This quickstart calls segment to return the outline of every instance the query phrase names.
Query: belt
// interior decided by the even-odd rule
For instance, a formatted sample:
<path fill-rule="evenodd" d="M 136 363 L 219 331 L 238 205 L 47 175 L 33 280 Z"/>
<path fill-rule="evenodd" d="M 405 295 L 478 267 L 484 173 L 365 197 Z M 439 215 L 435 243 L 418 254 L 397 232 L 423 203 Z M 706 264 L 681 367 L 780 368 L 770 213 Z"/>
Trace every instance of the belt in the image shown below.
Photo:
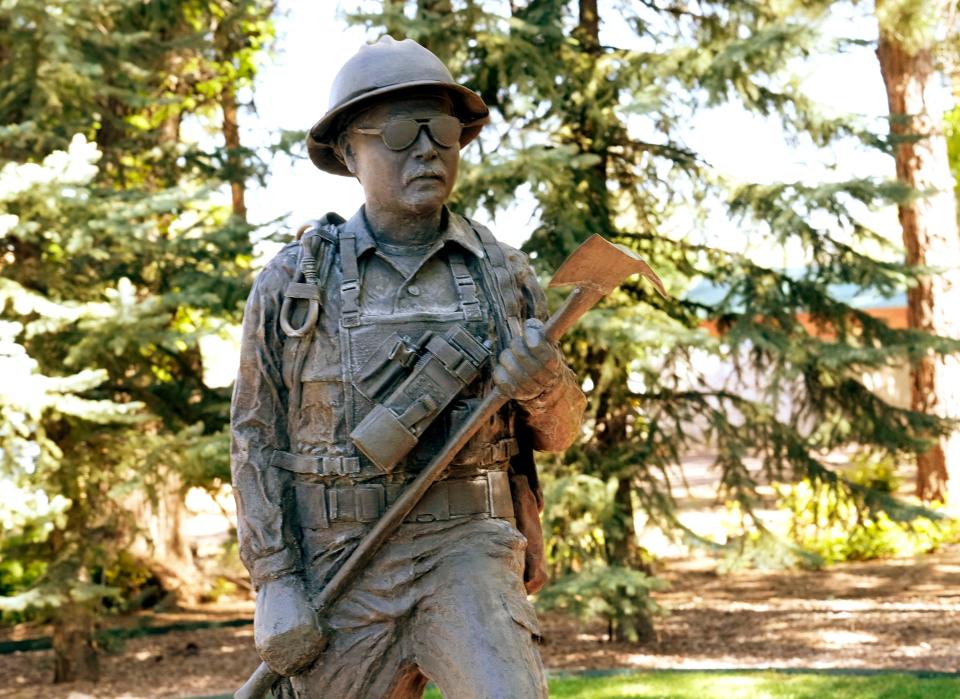
<path fill-rule="evenodd" d="M 326 528 L 335 523 L 373 522 L 379 519 L 390 505 L 399 498 L 406 486 L 399 484 L 363 484 L 348 486 L 331 486 L 310 482 L 296 482 L 295 487 L 299 525 L 306 528 Z M 487 473 L 480 477 L 457 479 L 447 479 L 434 483 L 404 521 L 421 523 L 448 520 L 479 515 L 497 518 L 513 518 L 514 514 L 508 474 L 504 471 Z"/>
<path fill-rule="evenodd" d="M 270 458 L 269 465 L 295 473 L 320 476 L 351 475 L 359 473 L 361 469 L 359 457 L 333 456 L 321 456 L 305 454 L 295 454 L 275 449 Z M 483 466 L 504 463 L 520 451 L 516 438 L 507 438 L 491 444 L 484 444 L 462 450 L 452 461 L 451 465 L 474 465 Z"/>
<path fill-rule="evenodd" d="M 503 463 L 519 453 L 519 446 L 517 440 L 513 438 L 508 438 L 493 443 L 483 444 L 479 446 L 464 449 L 458 453 L 451 463 L 453 465 L 489 465 Z"/>

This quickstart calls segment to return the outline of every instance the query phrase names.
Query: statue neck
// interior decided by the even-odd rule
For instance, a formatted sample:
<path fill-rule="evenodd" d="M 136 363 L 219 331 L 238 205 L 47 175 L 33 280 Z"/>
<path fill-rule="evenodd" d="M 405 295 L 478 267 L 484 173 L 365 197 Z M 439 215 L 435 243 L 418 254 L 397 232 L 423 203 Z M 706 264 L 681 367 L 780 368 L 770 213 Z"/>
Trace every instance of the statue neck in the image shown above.
<path fill-rule="evenodd" d="M 396 246 L 415 245 L 424 245 L 434 242 L 440 233 L 445 222 L 444 208 L 422 215 L 399 211 L 387 211 L 366 206 L 364 211 L 368 225 L 376 240 L 380 242 Z"/>

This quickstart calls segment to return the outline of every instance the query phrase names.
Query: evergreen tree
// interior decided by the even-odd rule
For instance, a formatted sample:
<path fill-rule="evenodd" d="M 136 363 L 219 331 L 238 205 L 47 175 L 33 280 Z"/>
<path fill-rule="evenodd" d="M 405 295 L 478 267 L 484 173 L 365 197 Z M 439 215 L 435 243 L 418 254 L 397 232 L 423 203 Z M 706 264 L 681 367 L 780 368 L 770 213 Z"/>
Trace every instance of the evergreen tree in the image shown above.
<path fill-rule="evenodd" d="M 143 533 L 133 508 L 147 497 L 154 512 L 170 501 L 175 511 L 187 487 L 227 481 L 229 390 L 206 385 L 200 340 L 239 320 L 249 284 L 252 249 L 238 191 L 257 165 L 236 138 L 236 92 L 249 84 L 271 32 L 271 3 L 260 0 L 174 0 L 146 3 L 130 0 L 88 2 L 24 0 L 0 6 L 0 312 L 3 323 L 0 373 L 17 379 L 0 394 L 6 424 L 0 436 L 0 479 L 37 508 L 22 513 L 0 543 L 0 609 L 18 613 L 45 609 L 54 618 L 55 680 L 96 679 L 92 629 L 95 614 L 123 602 L 107 594 L 129 559 L 124 550 Z M 154 557 L 177 553 L 176 526 L 152 540 Z M 180 136 L 183 121 L 190 119 L 212 136 L 191 144 Z M 170 585 L 185 572 L 148 564 Z M 227 146 L 214 136 L 222 125 Z M 232 184 L 234 205 L 223 191 Z"/>
<path fill-rule="evenodd" d="M 889 297 L 917 276 L 898 259 L 898 251 L 856 217 L 857 206 L 877 207 L 910 196 L 904 186 L 868 176 L 849 181 L 734 185 L 723 180 L 681 141 L 682 128 L 699 109 L 732 101 L 757 114 L 779 116 L 788 134 L 825 146 L 843 137 L 888 149 L 886 138 L 859 127 L 854 119 L 825 119 L 789 72 L 790 64 L 823 46 L 815 22 L 831 9 L 830 2 L 766 3 L 720 0 L 694 3 L 537 0 L 507 2 L 386 0 L 381 11 L 354 15 L 352 20 L 424 43 L 444 59 L 458 78 L 483 95 L 495 117 L 462 173 L 456 202 L 467 211 L 484 206 L 493 214 L 525 191 L 536 201 L 539 223 L 524 248 L 546 275 L 589 235 L 599 233 L 640 253 L 669 283 L 675 300 L 660 300 L 644 282 L 629 282 L 589 315 L 565 342 L 566 355 L 590 388 L 586 438 L 559 463 L 551 463 L 546 522 L 561 592 L 583 593 L 589 580 L 620 581 L 592 594 L 606 596 L 592 611 L 609 617 L 613 636 L 634 637 L 650 628 L 617 612 L 612 596 L 643 597 L 643 552 L 637 550 L 633 523 L 638 510 L 681 530 L 670 492 L 684 453 L 705 443 L 715 451 L 722 496 L 740 507 L 746 522 L 762 527 L 753 517 L 757 480 L 790 481 L 808 478 L 825 487 L 851 487 L 863 507 L 884 507 L 900 519 L 911 513 L 886 495 L 846 484 L 823 457 L 837 449 L 900 460 L 925 450 L 950 424 L 933 414 L 895 408 L 866 389 L 862 374 L 958 349 L 958 343 L 918 330 L 897 330 L 837 297 L 836 287 L 848 284 Z M 740 225 L 744 241 L 804 250 L 803 270 L 779 270 L 754 258 L 740 241 L 716 241 L 707 227 L 708 213 L 719 201 Z M 698 361 L 711 355 L 729 363 L 737 380 L 717 387 L 698 374 Z M 604 39 L 604 23 L 633 29 L 630 38 L 616 44 Z M 718 291 L 708 300 L 688 293 L 698 284 Z M 759 456 L 763 473 L 749 471 L 745 458 Z M 632 610 L 649 611 L 642 599 L 633 599 Z M 677 220 L 692 221 L 677 232 Z"/>

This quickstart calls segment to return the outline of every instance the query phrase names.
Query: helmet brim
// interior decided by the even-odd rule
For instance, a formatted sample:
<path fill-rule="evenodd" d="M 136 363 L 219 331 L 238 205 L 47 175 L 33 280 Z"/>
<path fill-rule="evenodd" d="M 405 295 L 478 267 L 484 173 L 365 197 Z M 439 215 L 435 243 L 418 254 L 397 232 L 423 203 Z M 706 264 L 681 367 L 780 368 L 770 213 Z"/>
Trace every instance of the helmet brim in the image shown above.
<path fill-rule="evenodd" d="M 339 135 L 338 126 L 342 118 L 351 112 L 381 100 L 385 95 L 427 88 L 439 89 L 448 92 L 453 99 L 455 113 L 463 122 L 471 124 L 463 129 L 460 139 L 461 149 L 477 137 L 482 127 L 489 120 L 489 110 L 481 97 L 471 90 L 459 84 L 429 80 L 405 82 L 372 90 L 345 102 L 329 112 L 311 127 L 306 140 L 309 157 L 315 166 L 329 173 L 344 176 L 353 176 L 335 153 L 334 144 Z"/>

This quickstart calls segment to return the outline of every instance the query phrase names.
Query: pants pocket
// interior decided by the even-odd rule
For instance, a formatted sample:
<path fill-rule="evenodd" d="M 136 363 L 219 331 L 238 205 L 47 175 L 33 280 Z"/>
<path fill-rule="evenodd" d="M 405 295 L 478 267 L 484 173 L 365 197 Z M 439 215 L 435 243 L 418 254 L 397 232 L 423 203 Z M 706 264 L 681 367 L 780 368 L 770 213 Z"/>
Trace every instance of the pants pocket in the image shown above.
<path fill-rule="evenodd" d="M 542 640 L 542 631 L 534 609 L 531 603 L 519 591 L 513 594 L 509 592 L 505 592 L 501 594 L 502 601 L 509 615 L 516 623 L 529 632 L 533 639 L 538 642 Z"/>

